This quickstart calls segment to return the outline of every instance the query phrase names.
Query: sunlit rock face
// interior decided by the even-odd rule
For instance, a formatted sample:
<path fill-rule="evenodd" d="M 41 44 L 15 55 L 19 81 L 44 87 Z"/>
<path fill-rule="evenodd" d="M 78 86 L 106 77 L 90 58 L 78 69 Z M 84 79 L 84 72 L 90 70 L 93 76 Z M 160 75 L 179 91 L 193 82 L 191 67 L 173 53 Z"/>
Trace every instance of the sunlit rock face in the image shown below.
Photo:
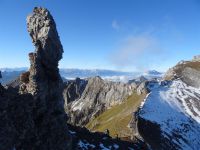
<path fill-rule="evenodd" d="M 131 84 L 128 84 L 117 82 L 106 81 L 101 78 L 98 76 L 96 77 L 92 77 L 85 80 L 79 79 L 74 80 L 76 81 L 70 81 L 65 84 L 65 89 L 63 93 L 65 99 L 66 111 L 69 117 L 68 121 L 72 124 L 80 126 L 83 126 L 87 124 L 92 118 L 97 116 L 103 112 L 104 111 L 117 104 L 121 104 L 123 101 L 127 99 L 127 97 L 131 95 L 135 89 L 135 86 Z"/>
<path fill-rule="evenodd" d="M 180 78 L 183 81 L 188 85 L 198 88 L 200 87 L 200 61 L 194 60 L 194 59 L 190 61 L 181 61 L 176 65 L 168 70 L 164 76 L 164 79 L 169 80 Z"/>

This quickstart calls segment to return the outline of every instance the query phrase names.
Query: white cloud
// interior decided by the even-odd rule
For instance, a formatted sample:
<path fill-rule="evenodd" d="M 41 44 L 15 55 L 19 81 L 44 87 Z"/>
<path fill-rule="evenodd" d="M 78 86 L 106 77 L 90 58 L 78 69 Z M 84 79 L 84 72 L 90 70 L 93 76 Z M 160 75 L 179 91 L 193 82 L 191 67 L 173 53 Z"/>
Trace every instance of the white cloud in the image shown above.
<path fill-rule="evenodd" d="M 146 33 L 138 35 L 134 36 L 131 36 L 127 38 L 125 38 L 117 49 L 111 53 L 110 58 L 111 56 L 111 61 L 116 67 L 121 68 L 125 68 L 130 67 L 135 68 L 141 70 L 141 69 L 144 70 L 148 68 L 150 64 L 154 63 L 155 59 L 160 56 L 161 55 L 159 55 L 162 50 L 158 45 L 158 40 L 154 37 L 149 34 L 149 33 Z"/>
<path fill-rule="evenodd" d="M 116 30 L 119 30 L 120 26 L 118 22 L 115 20 L 113 20 L 112 23 L 112 28 Z"/>

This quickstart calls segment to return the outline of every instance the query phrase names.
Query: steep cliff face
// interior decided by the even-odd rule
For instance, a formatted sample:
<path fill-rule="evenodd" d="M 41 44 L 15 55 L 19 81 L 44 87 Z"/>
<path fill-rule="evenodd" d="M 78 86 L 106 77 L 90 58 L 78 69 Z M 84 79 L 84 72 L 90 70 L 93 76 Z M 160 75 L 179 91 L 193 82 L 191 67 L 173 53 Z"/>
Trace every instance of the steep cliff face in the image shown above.
<path fill-rule="evenodd" d="M 141 106 L 138 116 L 138 130 L 140 134 L 147 143 L 154 149 L 184 149 L 186 150 L 199 149 L 200 141 L 199 135 L 200 131 L 200 106 L 199 73 L 200 67 L 199 62 L 195 61 L 186 61 L 178 64 L 174 67 L 168 71 L 165 77 L 169 81 L 156 82 L 150 85 L 147 85 L 150 90 L 150 93 L 144 101 Z"/>
<path fill-rule="evenodd" d="M 87 81 L 81 81 L 80 84 L 75 85 L 78 86 L 81 92 L 77 94 L 76 93 L 77 92 L 70 92 L 66 89 L 70 89 L 71 88 L 66 88 L 65 92 L 64 90 L 64 95 L 67 95 L 68 91 L 70 93 L 75 93 L 75 94 L 74 99 L 70 99 L 70 104 L 68 99 L 65 100 L 66 104 L 66 110 L 69 115 L 69 122 L 73 124 L 80 125 L 82 126 L 87 124 L 92 118 L 98 115 L 104 111 L 106 109 L 114 105 L 119 104 L 124 100 L 130 95 L 132 94 L 135 88 L 136 87 L 128 84 L 105 81 L 99 77 L 94 77 L 87 79 Z M 76 82 L 71 82 L 67 87 L 69 87 Z M 80 87 L 84 87 L 84 89 L 82 88 Z"/>

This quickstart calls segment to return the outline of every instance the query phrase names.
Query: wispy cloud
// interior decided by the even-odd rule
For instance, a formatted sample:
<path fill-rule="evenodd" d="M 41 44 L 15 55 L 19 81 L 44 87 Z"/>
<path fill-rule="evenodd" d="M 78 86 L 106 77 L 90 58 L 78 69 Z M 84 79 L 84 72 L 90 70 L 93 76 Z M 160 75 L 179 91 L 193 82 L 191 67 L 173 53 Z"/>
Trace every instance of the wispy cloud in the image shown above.
<path fill-rule="evenodd" d="M 141 70 L 156 69 L 160 68 L 162 71 L 167 69 L 167 65 L 171 65 L 171 62 L 177 59 L 175 52 L 180 51 L 180 45 L 186 40 L 184 35 L 180 29 L 176 25 L 172 16 L 167 15 L 163 16 L 162 23 L 158 24 L 148 24 L 144 26 L 139 26 L 132 23 L 128 23 L 120 22 L 120 27 L 117 20 L 113 20 L 112 25 L 113 29 L 120 31 L 121 40 L 116 42 L 118 45 L 113 49 L 109 56 L 109 60 L 113 66 L 114 66 L 118 69 L 125 70 L 137 70 L 135 71 Z"/>
<path fill-rule="evenodd" d="M 110 56 L 111 60 L 112 63 L 117 67 L 122 68 L 131 67 L 137 69 L 137 70 L 140 69 L 146 70 L 145 69 L 149 68 L 148 64 L 151 64 L 153 60 L 157 57 L 152 58 L 149 58 L 153 56 L 153 54 L 154 54 L 158 56 L 159 54 L 162 50 L 159 46 L 158 40 L 150 34 L 148 33 L 143 33 L 143 34 L 132 36 L 130 36 L 124 39 L 117 49 L 112 52 Z M 148 62 L 152 61 L 151 62 L 151 63 Z"/>
<path fill-rule="evenodd" d="M 113 20 L 112 23 L 112 28 L 116 30 L 119 30 L 120 28 L 120 26 L 117 20 Z"/>

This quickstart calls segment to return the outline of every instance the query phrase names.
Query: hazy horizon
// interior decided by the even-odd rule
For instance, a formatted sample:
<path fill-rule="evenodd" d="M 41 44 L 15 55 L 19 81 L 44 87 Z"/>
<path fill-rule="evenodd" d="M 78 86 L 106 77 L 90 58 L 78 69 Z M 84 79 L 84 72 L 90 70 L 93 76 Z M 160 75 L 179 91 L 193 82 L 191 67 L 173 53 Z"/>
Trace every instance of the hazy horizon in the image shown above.
<path fill-rule="evenodd" d="M 128 73 L 144 73 L 150 71 L 156 71 L 162 73 L 166 72 L 168 70 L 164 71 L 160 71 L 155 69 L 145 70 L 126 71 L 114 69 L 107 69 L 103 68 L 105 69 L 95 68 L 69 68 L 59 67 L 59 69 L 74 70 L 84 70 L 82 71 L 86 70 L 91 71 L 95 70 L 100 71 L 112 71 Z M 5 69 L 10 69 L 16 71 L 22 71 L 26 69 L 29 69 L 30 66 L 26 66 L 28 67 L 0 67 L 0 71 L 4 70 Z"/>

